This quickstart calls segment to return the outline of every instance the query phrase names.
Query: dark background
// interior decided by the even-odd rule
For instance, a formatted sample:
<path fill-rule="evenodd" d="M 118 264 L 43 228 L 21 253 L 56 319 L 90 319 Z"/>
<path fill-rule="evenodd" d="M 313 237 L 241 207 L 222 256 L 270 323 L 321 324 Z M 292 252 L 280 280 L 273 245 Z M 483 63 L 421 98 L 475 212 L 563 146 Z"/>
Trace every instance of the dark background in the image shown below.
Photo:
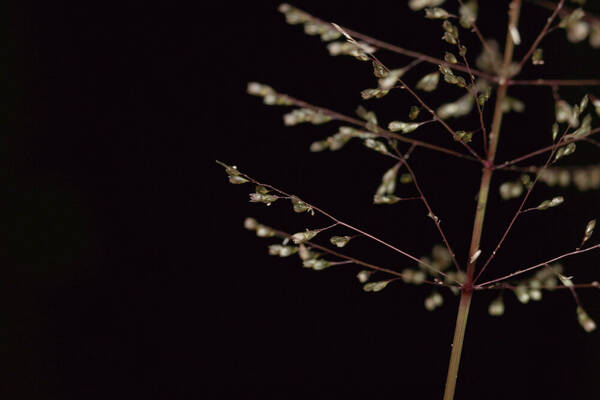
<path fill-rule="evenodd" d="M 440 239 L 419 203 L 374 207 L 370 199 L 390 161 L 354 142 L 338 153 L 308 153 L 310 143 L 334 133 L 337 125 L 282 127 L 283 108 L 265 106 L 244 92 L 248 81 L 261 81 L 293 96 L 351 115 L 361 101 L 359 91 L 376 85 L 369 65 L 347 57 L 329 58 L 322 42 L 285 23 L 274 2 L 216 3 L 200 8 L 193 2 L 171 2 L 161 6 L 140 2 L 56 2 L 19 3 L 11 8 L 7 52 L 14 61 L 4 75 L 5 90 L 15 101 L 6 107 L 9 124 L 2 147 L 7 226 L 2 354 L 6 364 L 1 390 L 11 399 L 98 398 L 371 398 L 441 398 L 458 299 L 447 295 L 444 307 L 430 314 L 422 307 L 428 289 L 396 284 L 377 294 L 364 293 L 354 275 L 359 270 L 351 265 L 316 273 L 302 268 L 297 258 L 278 259 L 267 256 L 266 243 L 241 227 L 244 217 L 253 216 L 266 224 L 292 232 L 326 225 L 324 218 L 293 214 L 286 203 L 266 207 L 246 202 L 249 186 L 230 186 L 215 159 L 236 165 L 258 179 L 290 191 L 416 255 L 426 255 Z M 486 315 L 492 293 L 475 295 L 463 353 L 457 398 L 590 398 L 596 390 L 600 344 L 597 333 L 586 335 L 576 322 L 574 302 L 567 292 L 546 293 L 542 302 L 523 306 L 511 295 L 506 296 L 507 313 L 500 319 Z M 597 215 L 600 195 L 540 186 L 532 196 L 531 206 L 560 193 L 567 198 L 564 206 L 522 217 L 485 275 L 491 278 L 569 251 L 578 245 L 586 222 Z M 449 47 L 442 43 L 440 25 L 408 10 L 404 2 L 294 2 L 313 14 L 407 48 L 441 57 Z M 462 263 L 466 260 L 480 172 L 474 164 L 417 148 L 411 162 Z M 526 113 L 506 115 L 497 160 L 507 160 L 550 143 L 553 106 L 550 88 L 512 88 L 510 93 L 526 102 Z M 525 66 L 522 78 L 595 78 L 600 65 L 598 55 L 586 42 L 572 46 L 559 31 L 544 42 L 546 66 Z M 517 176 L 498 172 L 494 180 L 481 249 L 489 254 L 519 203 L 499 201 L 497 184 Z M 480 27 L 485 35 L 504 41 L 507 1 L 481 2 Z M 413 99 L 398 91 L 364 105 L 377 111 L 381 123 L 405 118 Z M 347 252 L 393 268 L 412 266 L 408 261 L 363 239 L 354 241 Z M 524 41 L 515 54 L 521 58 L 550 12 L 525 3 L 520 31 Z M 589 253 L 564 262 L 580 283 L 598 278 L 598 254 Z M 433 123 L 413 133 L 415 137 L 461 150 Z M 563 165 L 597 163 L 599 149 L 582 145 Z M 438 91 L 422 96 L 434 106 L 461 96 L 460 91 L 442 83 Z M 590 316 L 600 321 L 600 298 L 597 292 L 580 292 Z M 381 51 L 382 62 L 394 67 L 404 66 L 410 59 Z M 436 68 L 425 63 L 406 75 L 409 84 Z M 586 90 L 574 87 L 560 92 L 570 103 L 578 102 Z M 463 30 L 470 57 L 480 51 L 476 40 Z M 477 120 L 450 121 L 453 127 L 474 129 Z M 402 194 L 411 195 L 411 187 L 401 187 Z"/>

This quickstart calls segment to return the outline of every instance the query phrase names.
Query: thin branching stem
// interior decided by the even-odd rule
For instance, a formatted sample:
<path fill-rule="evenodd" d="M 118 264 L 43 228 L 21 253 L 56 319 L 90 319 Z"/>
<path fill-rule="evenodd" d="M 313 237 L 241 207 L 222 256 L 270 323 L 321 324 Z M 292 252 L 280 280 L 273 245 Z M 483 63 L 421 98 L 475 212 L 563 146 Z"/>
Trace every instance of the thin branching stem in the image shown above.
<path fill-rule="evenodd" d="M 494 52 L 489 46 L 487 42 L 483 37 L 477 25 L 476 21 L 472 21 L 471 24 L 471 29 L 476 35 L 481 43 L 484 50 L 491 54 L 495 53 Z M 463 1 L 462 0 L 458 0 L 459 4 L 463 7 L 465 6 Z"/>
<path fill-rule="evenodd" d="M 530 158 L 547 152 L 549 151 L 553 151 L 558 148 L 573 142 L 584 141 L 584 140 L 589 142 L 588 137 L 593 134 L 600 132 L 600 127 L 590 130 L 586 137 L 571 137 L 566 139 L 561 143 L 556 143 L 552 145 L 544 147 L 535 151 L 526 154 L 511 160 L 502 163 L 493 167 L 495 169 L 503 169 L 509 166 Z"/>
<path fill-rule="evenodd" d="M 575 288 L 573 286 L 572 281 L 570 285 L 563 285 L 565 286 L 569 289 L 578 307 L 582 307 L 580 300 Z M 546 266 L 557 278 L 561 279 L 561 275 L 551 266 L 548 263 Z"/>
<path fill-rule="evenodd" d="M 459 283 L 454 279 L 438 269 L 414 256 L 405 251 L 398 248 L 390 244 L 375 236 L 338 219 L 327 212 L 303 200 L 301 200 L 310 208 L 330 219 L 337 224 L 341 225 L 373 240 L 395 251 L 412 260 L 447 279 L 451 280 L 457 283 Z M 287 193 L 271 185 L 262 183 L 258 181 L 246 174 L 238 171 L 240 175 L 256 185 L 265 187 L 290 198 L 299 198 Z"/>
<path fill-rule="evenodd" d="M 510 172 L 528 173 L 532 174 L 536 173 L 541 170 L 544 166 L 537 166 L 531 165 L 529 166 L 520 167 L 518 166 L 508 166 L 497 170 L 499 171 Z M 575 170 L 585 168 L 600 167 L 600 164 L 592 164 L 590 165 L 569 165 L 558 167 L 555 169 L 566 170 Z M 584 139 L 583 141 L 588 141 Z M 600 143 L 597 144 L 600 146 Z"/>
<path fill-rule="evenodd" d="M 523 213 L 537 209 L 538 208 L 533 208 L 525 210 L 523 208 L 539 179 L 543 173 L 551 163 L 557 149 L 551 150 L 551 152 L 544 165 L 537 173 L 533 181 L 529 186 L 527 191 L 518 209 L 514 215 L 505 231 L 493 252 L 492 252 L 479 272 L 476 276 L 473 282 L 476 282 L 483 273 L 502 245 L 518 217 Z M 559 144 L 564 141 L 565 136 L 568 132 L 571 126 L 570 122 L 565 129 L 559 140 Z"/>
<path fill-rule="evenodd" d="M 482 132 L 483 137 L 484 153 L 487 157 L 488 152 L 487 133 L 483 117 L 483 112 L 480 103 L 479 103 L 477 87 L 475 81 L 475 79 L 465 54 L 462 54 L 462 58 L 468 71 L 469 76 L 471 81 L 472 89 L 467 88 L 467 91 L 474 97 L 474 101 L 476 105 L 479 117 L 480 125 Z M 460 49 L 461 44 L 459 37 L 457 37 L 457 44 Z M 460 4 L 463 5 L 462 1 L 459 0 Z"/>
<path fill-rule="evenodd" d="M 331 262 L 331 266 L 345 265 L 348 264 L 354 264 L 354 261 L 350 260 L 345 260 L 347 261 L 343 261 Z"/>
<path fill-rule="evenodd" d="M 573 251 L 535 265 L 517 271 L 501 277 L 479 284 L 474 286 L 474 288 L 480 288 L 488 286 L 492 284 L 510 279 L 515 276 L 540 268 L 546 265 L 570 256 L 579 254 L 583 253 L 600 248 L 600 244 L 597 244 L 590 247 L 583 249 Z"/>
<path fill-rule="evenodd" d="M 460 65 L 452 64 L 440 59 L 421 53 L 403 48 L 374 38 L 362 33 L 355 31 L 344 26 L 341 26 L 346 33 L 353 37 L 373 46 L 422 61 L 437 65 L 443 64 L 450 68 L 467 72 L 465 67 Z M 497 77 L 478 70 L 473 70 L 474 74 L 485 78 L 493 82 L 497 81 Z M 307 13 L 306 17 L 318 24 L 327 24 L 328 22 Z"/>
<path fill-rule="evenodd" d="M 400 278 L 405 278 L 405 275 L 392 269 L 386 268 L 370 263 L 361 260 L 347 255 L 310 241 L 303 242 L 305 246 L 323 251 L 331 255 L 346 260 L 343 264 L 348 264 L 352 263 L 358 265 L 377 271 L 385 273 Z M 291 239 L 292 235 L 281 230 L 270 228 L 276 236 L 284 238 Z M 430 281 L 424 279 L 423 283 L 434 286 L 442 286 L 453 287 L 455 286 L 437 282 Z M 335 262 L 334 265 L 341 265 L 343 262 Z"/>
<path fill-rule="evenodd" d="M 545 79 L 523 80 L 511 80 L 506 81 L 509 86 L 517 86 L 515 85 L 524 86 L 600 86 L 600 79 L 581 79 L 575 80 L 553 79 Z"/>
<path fill-rule="evenodd" d="M 413 144 L 417 146 L 427 148 L 439 152 L 451 155 L 456 157 L 473 161 L 478 161 L 478 159 L 474 157 L 448 149 L 444 147 L 410 138 L 391 132 L 380 127 L 378 127 L 376 135 L 389 138 L 393 138 L 399 141 Z M 367 122 L 341 114 L 323 107 L 313 105 L 304 101 L 295 98 L 288 95 L 280 94 L 282 96 L 292 104 L 301 107 L 314 110 L 330 117 L 333 119 L 343 121 L 366 129 Z"/>
<path fill-rule="evenodd" d="M 463 140 L 458 140 L 456 132 L 442 119 L 438 116 L 432 108 L 427 105 L 419 95 L 415 92 L 399 77 L 397 80 L 405 90 L 406 90 L 432 115 L 434 120 L 438 121 L 452 136 L 453 138 L 461 143 L 477 160 L 483 163 L 483 159 Z M 376 63 L 389 72 L 391 70 L 384 64 L 373 54 L 367 52 L 367 56 L 371 58 Z M 352 43 L 357 44 L 354 38 L 348 33 L 334 24 L 337 29 L 341 29 L 341 31 L 346 36 L 348 41 Z"/>
<path fill-rule="evenodd" d="M 439 232 L 450 255 L 457 270 L 462 271 L 461 267 L 456 259 L 454 251 L 450 245 L 442 228 L 441 227 L 440 220 L 433 211 L 429 204 L 429 203 L 417 180 L 416 175 L 408 163 L 408 158 L 414 149 L 413 145 L 403 156 L 394 145 L 390 147 L 396 152 L 397 156 L 390 154 L 390 156 L 396 158 L 398 162 L 397 166 L 405 166 L 409 173 L 416 189 L 419 193 L 419 197 L 404 198 L 400 200 L 420 199 L 426 207 Z"/>
<path fill-rule="evenodd" d="M 406 56 L 425 62 L 437 65 L 444 65 L 452 69 L 464 72 L 469 72 L 466 67 L 462 65 L 449 63 L 444 60 L 437 58 L 418 52 L 410 50 L 394 45 L 342 26 L 347 33 L 355 38 L 378 48 L 384 49 L 388 51 Z M 600 80 L 554 80 L 538 79 L 536 80 L 506 80 L 508 86 L 517 85 L 540 86 L 596 86 L 600 85 Z M 495 84 L 499 84 L 502 78 L 476 69 L 472 69 L 470 72 Z M 473 23 L 472 27 L 486 50 L 491 51 L 482 36 L 478 28 Z M 311 15 L 309 16 L 313 21 L 324 24 L 328 22 Z"/>
<path fill-rule="evenodd" d="M 460 158 L 478 162 L 482 169 L 468 257 L 465 267 L 466 280 L 463 284 L 433 266 L 377 237 L 338 219 L 327 212 L 273 186 L 261 183 L 238 171 L 240 176 L 255 184 L 271 189 L 282 198 L 302 201 L 310 211 L 319 213 L 332 221 L 333 225 L 315 231 L 321 231 L 338 226 L 342 226 L 354 232 L 354 236 L 364 236 L 408 258 L 431 272 L 432 280 L 424 283 L 436 286 L 444 286 L 460 290 L 460 300 L 443 400 L 453 400 L 471 301 L 475 290 L 515 290 L 524 286 L 521 280 L 513 278 L 546 266 L 559 276 L 564 285 L 531 286 L 532 289 L 570 289 L 578 305 L 580 303 L 574 288 L 600 288 L 600 282 L 572 284 L 548 265 L 567 257 L 580 254 L 600 248 L 600 243 L 582 249 L 588 237 L 584 238 L 579 248 L 551 259 L 479 284 L 480 278 L 501 247 L 520 215 L 544 207 L 524 208 L 537 183 L 550 166 L 558 149 L 571 143 L 584 141 L 600 147 L 600 143 L 590 138 L 592 134 L 600 132 L 600 128 L 589 130 L 578 137 L 568 134 L 570 124 L 557 142 L 500 164 L 495 164 L 503 116 L 503 105 L 506 99 L 508 88 L 512 86 L 547 86 L 552 88 L 556 100 L 558 96 L 558 86 L 600 86 L 600 79 L 536 79 L 528 80 L 512 79 L 513 65 L 519 72 L 533 56 L 540 43 L 559 26 L 552 26 L 558 16 L 567 13 L 564 0 L 551 4 L 544 0 L 529 0 L 550 9 L 552 13 L 520 61 L 513 61 L 515 46 L 519 41 L 517 29 L 523 0 L 510 0 L 508 8 L 508 23 L 502 64 L 494 74 L 472 68 L 464 54 L 460 54 L 464 63 L 455 64 L 382 41 L 352 30 L 332 24 L 348 41 L 356 46 L 361 60 L 367 60 L 366 56 L 374 61 L 377 77 L 381 68 L 390 71 L 371 51 L 365 49 L 365 44 L 412 58 L 412 62 L 401 69 L 405 72 L 424 62 L 468 73 L 471 87 L 466 89 L 474 98 L 479 116 L 479 121 L 483 135 L 483 157 L 465 141 L 412 89 L 399 76 L 390 86 L 406 90 L 433 118 L 417 124 L 421 125 L 438 121 L 470 154 L 463 153 L 401 135 L 382 128 L 375 124 L 341 114 L 325 108 L 316 106 L 283 94 L 277 94 L 290 104 L 318 112 L 334 120 L 339 120 L 370 131 L 376 137 L 388 139 L 389 147 L 395 151 L 391 152 L 380 142 L 374 142 L 382 147 L 368 145 L 381 153 L 398 161 L 394 167 L 396 173 L 402 166 L 406 167 L 419 196 L 401 198 L 398 200 L 421 200 L 432 218 L 458 271 L 462 271 L 437 217 L 434 213 L 408 161 L 408 157 L 417 146 Z M 476 264 L 481 251 L 481 242 L 492 177 L 495 170 L 511 170 L 535 173 L 535 178 L 529 186 L 518 208 L 496 246 L 477 274 Z M 402 273 L 365 262 L 306 240 L 302 245 L 320 250 L 341 260 L 332 261 L 331 265 L 358 265 L 394 276 L 389 282 L 406 278 Z M 483 104 L 479 103 L 475 76 L 488 81 L 497 87 L 491 126 L 486 130 L 483 112 Z M 517 167 L 516 163 L 550 152 L 548 158 L 542 167 Z M 494 53 L 476 23 L 472 20 L 470 28 L 482 44 L 484 52 Z M 398 151 L 396 141 L 412 144 L 405 155 Z M 307 18 L 320 25 L 328 23 L 318 18 L 306 14 Z M 444 284 L 437 279 L 436 274 L 453 282 Z M 278 236 L 292 237 L 285 232 L 275 231 Z M 461 7 L 465 7 L 464 0 L 457 0 Z M 454 43 L 461 49 L 460 38 Z M 451 13 L 450 18 L 460 18 Z"/>
<path fill-rule="evenodd" d="M 413 68 L 422 63 L 423 61 L 424 60 L 416 59 L 415 59 L 407 65 L 405 67 L 401 68 L 404 72 L 405 73 L 409 71 Z"/>
<path fill-rule="evenodd" d="M 389 141 L 391 149 L 392 148 L 393 149 L 397 156 L 398 161 L 395 167 L 399 172 L 399 170 L 404 164 L 402 160 L 402 159 L 407 160 L 409 159 L 412 153 L 416 147 L 415 145 L 411 145 L 411 147 L 403 154 L 399 151 L 397 147 L 393 142 L 394 141 Z M 416 197 L 419 198 L 421 197 Z"/>
<path fill-rule="evenodd" d="M 548 9 L 553 11 L 557 7 L 557 3 L 552 2 L 545 0 L 529 0 L 529 2 Z M 596 23 L 600 23 L 600 17 L 592 14 L 586 11 L 585 15 L 581 18 L 582 20 L 592 24 Z M 562 7 L 558 14 L 561 16 L 565 16 L 571 13 L 573 10 L 567 7 Z"/>
<path fill-rule="evenodd" d="M 356 31 L 343 27 L 344 30 L 350 35 L 354 37 L 378 48 L 382 48 L 395 53 L 403 55 L 433 64 L 438 65 L 442 64 L 452 69 L 464 72 L 468 72 L 465 66 L 449 63 L 445 61 L 425 54 L 410 50 L 405 49 L 400 47 L 371 37 Z M 472 73 L 493 82 L 497 82 L 499 78 L 482 71 L 474 69 Z"/>
<path fill-rule="evenodd" d="M 555 152 L 553 151 L 548 158 L 542 169 L 537 173 L 535 179 L 529 187 L 518 209 L 511 220 L 502 236 L 497 245 L 484 264 L 476 276 L 473 280 L 474 284 L 483 273 L 498 251 L 504 242 L 508 234 L 513 226 L 519 215 L 529 210 L 523 210 L 523 208 L 533 190 L 533 189 L 543 172 L 546 170 L 550 163 Z"/>
<path fill-rule="evenodd" d="M 461 355 L 473 289 L 472 281 L 474 273 L 476 259 L 472 256 L 479 250 L 491 179 L 493 171 L 493 166 L 499 139 L 499 134 L 503 115 L 502 106 L 507 90 L 506 80 L 503 76 L 499 81 L 500 83 L 497 93 L 490 135 L 490 143 L 486 161 L 483 170 L 480 185 L 469 254 L 469 262 L 467 266 L 467 280 L 462 290 L 457 317 L 443 400 L 453 400 L 456 386 Z M 514 45 L 510 32 L 511 27 L 517 27 L 521 8 L 521 0 L 512 0 L 509 6 L 509 13 L 508 30 L 506 34 L 504 57 L 501 71 L 507 71 L 512 61 L 514 50 Z"/>
<path fill-rule="evenodd" d="M 457 134 L 443 119 L 438 116 L 436 112 L 425 103 L 419 95 L 415 92 L 400 79 L 398 80 L 404 87 L 433 117 L 436 120 L 451 134 L 456 141 L 457 139 Z M 483 163 L 484 161 L 479 154 L 473 150 L 469 144 L 462 140 L 458 140 L 477 160 Z"/>
<path fill-rule="evenodd" d="M 497 283 L 499 284 L 481 287 L 476 285 L 473 290 L 500 290 L 505 289 L 514 290 L 518 287 L 507 283 Z M 532 287 L 525 285 L 524 287 L 528 289 L 539 289 L 551 291 L 554 290 L 558 290 L 571 289 L 571 286 L 559 285 L 544 285 Z M 593 288 L 597 289 L 600 288 L 600 282 L 594 281 L 595 282 L 580 284 L 573 284 L 572 287 L 576 289 Z"/>
<path fill-rule="evenodd" d="M 462 271 L 462 270 L 457 260 L 456 261 L 455 253 L 448 241 L 440 223 L 440 220 L 433 211 L 426 197 L 419 184 L 415 174 L 413 170 L 408 163 L 406 159 L 402 157 L 401 161 L 408 171 L 411 177 L 415 187 L 419 194 L 421 199 L 426 207 L 431 218 L 436 226 L 450 255 L 455 266 L 458 271 Z"/>
<path fill-rule="evenodd" d="M 478 110 L 479 116 L 482 132 L 483 137 L 484 153 L 487 155 L 489 151 L 488 146 L 488 137 L 487 132 L 483 118 L 483 109 L 479 104 L 478 100 L 476 99 L 477 108 Z"/>
<path fill-rule="evenodd" d="M 541 41 L 546 35 L 553 21 L 554 21 L 560 10 L 564 5 L 565 0 L 560 0 L 558 4 L 552 14 L 548 19 L 545 25 L 534 41 L 529 50 L 521 60 L 518 65 L 520 70 L 523 66 L 529 59 Z"/>

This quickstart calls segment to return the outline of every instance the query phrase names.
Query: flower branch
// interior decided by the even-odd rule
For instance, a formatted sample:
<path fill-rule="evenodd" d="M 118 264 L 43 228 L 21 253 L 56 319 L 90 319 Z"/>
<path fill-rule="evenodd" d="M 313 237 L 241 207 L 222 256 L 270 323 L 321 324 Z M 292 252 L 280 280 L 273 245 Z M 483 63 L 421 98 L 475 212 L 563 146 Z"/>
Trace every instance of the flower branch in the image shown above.
<path fill-rule="evenodd" d="M 351 29 L 342 26 L 343 30 L 351 36 L 373 46 L 422 61 L 437 65 L 443 64 L 450 68 L 462 71 L 467 72 L 466 68 L 460 65 L 454 65 L 446 62 L 446 61 L 421 53 L 403 48 L 374 38 Z M 283 13 L 287 13 L 293 10 L 302 13 L 303 18 L 319 25 L 328 24 L 326 21 L 300 10 L 294 8 L 284 3 L 280 8 Z M 497 78 L 484 72 L 477 70 L 473 70 L 474 74 L 485 78 L 491 81 L 496 81 Z"/>
<path fill-rule="evenodd" d="M 327 116 L 334 120 L 344 121 L 356 126 L 367 129 L 367 122 L 351 117 L 345 115 L 320 106 L 316 106 L 288 95 L 275 92 L 274 94 L 283 102 L 288 105 L 293 105 L 315 111 Z M 377 126 L 377 132 L 373 135 L 388 138 L 393 138 L 399 141 L 416 145 L 417 146 L 427 148 L 431 150 L 451 155 L 456 157 L 473 161 L 477 161 L 477 159 L 468 155 L 440 146 L 397 134 Z M 256 83 L 250 83 L 248 92 L 252 94 L 260 95 L 251 88 Z"/>
<path fill-rule="evenodd" d="M 555 153 L 558 148 L 552 150 L 544 165 L 537 173 L 534 180 L 529 186 L 527 191 L 517 211 L 514 215 L 505 231 L 493 252 L 492 252 L 475 278 L 474 281 L 475 283 L 483 273 L 502 245 L 515 222 L 520 215 L 526 212 L 537 210 L 541 210 L 558 205 L 563 201 L 563 197 L 556 197 L 551 200 L 544 202 L 540 205 L 531 209 L 523 210 L 523 208 L 534 188 L 536 184 L 544 172 L 552 162 Z M 557 144 L 563 144 L 565 138 L 571 126 L 569 122 Z"/>
<path fill-rule="evenodd" d="M 526 273 L 545 266 L 546 265 L 565 258 L 571 256 L 584 253 L 593 250 L 600 248 L 600 244 L 597 244 L 590 247 L 583 249 L 573 251 L 535 265 L 517 271 L 501 277 L 473 286 L 477 289 L 485 287 L 495 283 L 504 281 L 516 276 Z"/>
<path fill-rule="evenodd" d="M 419 184 L 415 174 L 413 170 L 408 163 L 406 156 L 401 155 L 398 157 L 400 163 L 405 166 L 409 173 L 411 177 L 413 183 L 420 196 L 419 197 L 422 201 L 427 209 L 428 215 L 433 220 L 435 225 L 438 230 L 455 266 L 458 271 L 462 271 L 460 266 L 455 257 L 455 254 L 447 239 L 445 234 L 440 224 L 440 220 L 431 208 L 427 199 Z"/>
<path fill-rule="evenodd" d="M 581 141 L 589 141 L 589 136 L 594 134 L 600 132 L 600 127 L 593 129 L 586 136 L 574 137 L 567 138 L 561 143 L 556 143 L 552 145 L 548 146 L 542 148 L 532 152 L 508 161 L 502 163 L 493 167 L 495 169 L 503 169 L 507 167 L 522 161 L 544 153 L 555 150 L 562 146 Z"/>
<path fill-rule="evenodd" d="M 484 161 L 471 147 L 465 140 L 461 140 L 460 136 L 441 118 L 438 115 L 432 108 L 428 106 L 418 94 L 414 91 L 402 80 L 400 75 L 398 75 L 393 78 L 417 100 L 420 105 L 424 108 L 432 115 L 434 120 L 438 121 L 452 136 L 454 140 L 460 142 L 479 162 L 483 163 Z M 345 36 L 348 42 L 352 43 L 358 46 L 358 44 L 352 36 L 342 28 L 335 24 L 332 25 Z M 366 53 L 367 56 L 389 73 L 392 71 L 374 55 L 370 53 Z"/>
<path fill-rule="evenodd" d="M 334 222 L 335 224 L 324 229 L 328 229 L 336 225 L 341 225 L 355 232 L 371 239 L 418 263 L 433 272 L 442 276 L 447 279 L 451 279 L 457 283 L 456 281 L 440 270 L 403 250 L 400 249 L 390 244 L 375 236 L 338 219 L 327 212 L 293 195 L 287 193 L 271 185 L 262 183 L 256 180 L 248 175 L 237 170 L 237 168 L 228 166 L 219 162 L 219 163 L 225 167 L 228 174 L 235 174 L 234 176 L 240 177 L 260 187 L 269 189 L 289 199 L 296 199 L 302 203 L 306 210 L 313 210 L 328 218 Z M 305 236 L 306 240 L 310 240 L 314 235 Z M 277 196 L 273 196 L 273 202 Z"/>
<path fill-rule="evenodd" d="M 579 289 L 591 288 L 600 289 L 600 282 L 594 281 L 590 283 L 578 284 L 573 284 L 572 286 L 560 285 L 554 285 L 546 286 L 548 285 L 534 286 L 525 286 L 526 289 L 537 289 L 553 291 L 554 290 L 561 290 L 574 288 Z M 488 286 L 475 286 L 474 289 L 477 290 L 499 290 L 506 289 L 513 290 L 517 289 L 517 286 L 506 283 L 500 283 L 496 284 L 492 284 Z"/>
<path fill-rule="evenodd" d="M 547 20 L 546 24 L 536 38 L 526 54 L 521 60 L 518 65 L 521 70 L 526 61 L 527 62 L 532 55 L 534 51 L 538 46 L 541 41 L 547 34 L 551 24 L 555 19 L 561 9 L 564 5 L 565 0 L 561 0 L 558 4 L 552 14 Z"/>

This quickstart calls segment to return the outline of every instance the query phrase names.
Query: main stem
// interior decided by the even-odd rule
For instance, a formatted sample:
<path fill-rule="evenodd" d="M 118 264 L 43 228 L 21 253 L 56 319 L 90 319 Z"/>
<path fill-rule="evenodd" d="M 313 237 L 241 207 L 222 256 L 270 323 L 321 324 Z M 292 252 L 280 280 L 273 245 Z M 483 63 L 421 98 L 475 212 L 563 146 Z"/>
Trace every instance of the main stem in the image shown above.
<path fill-rule="evenodd" d="M 461 355 L 471 301 L 473 293 L 473 279 L 475 268 L 475 261 L 470 257 L 479 250 L 490 185 L 492 176 L 494 163 L 502 120 L 502 107 L 508 87 L 506 72 L 512 61 L 514 50 L 514 44 L 510 33 L 511 27 L 517 28 L 522 0 L 513 0 L 509 6 L 509 18 L 503 63 L 497 94 L 489 140 L 490 144 L 486 161 L 483 168 L 481 180 L 469 254 L 469 262 L 466 272 L 467 276 L 465 284 L 462 289 L 457 318 L 444 395 L 444 400 L 453 400 L 456 386 Z"/>

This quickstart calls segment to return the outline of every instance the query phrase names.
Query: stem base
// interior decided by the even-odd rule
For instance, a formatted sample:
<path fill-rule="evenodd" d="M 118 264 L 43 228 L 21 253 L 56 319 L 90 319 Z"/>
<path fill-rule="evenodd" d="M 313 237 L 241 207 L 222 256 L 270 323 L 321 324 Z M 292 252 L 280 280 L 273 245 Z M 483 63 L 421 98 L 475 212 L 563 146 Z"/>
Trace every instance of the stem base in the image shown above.
<path fill-rule="evenodd" d="M 456 386 L 461 355 L 464 339 L 472 295 L 472 291 L 463 290 L 461 295 L 458 312 L 454 337 L 446 382 L 443 400 L 453 400 Z"/>

